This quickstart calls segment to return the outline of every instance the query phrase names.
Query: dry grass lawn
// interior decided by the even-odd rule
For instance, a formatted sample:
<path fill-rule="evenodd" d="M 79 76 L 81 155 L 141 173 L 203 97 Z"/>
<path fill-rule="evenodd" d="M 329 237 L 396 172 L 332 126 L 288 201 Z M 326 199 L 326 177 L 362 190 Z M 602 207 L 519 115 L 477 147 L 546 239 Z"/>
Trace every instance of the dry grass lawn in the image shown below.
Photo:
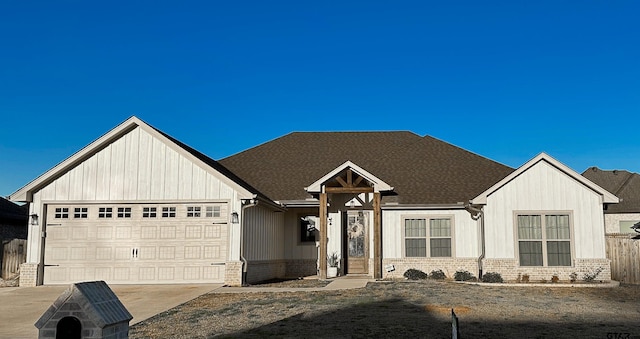
<path fill-rule="evenodd" d="M 333 338 L 383 338 L 388 337 L 415 338 L 451 338 L 451 309 L 455 309 L 460 321 L 460 333 L 462 338 L 640 338 L 640 286 L 623 286 L 615 288 L 505 287 L 461 284 L 450 282 L 423 281 L 417 282 L 397 281 L 369 283 L 364 289 L 312 292 L 281 292 L 275 293 L 259 292 L 232 294 L 210 293 L 133 326 L 130 332 L 130 338 L 286 337 Z"/>

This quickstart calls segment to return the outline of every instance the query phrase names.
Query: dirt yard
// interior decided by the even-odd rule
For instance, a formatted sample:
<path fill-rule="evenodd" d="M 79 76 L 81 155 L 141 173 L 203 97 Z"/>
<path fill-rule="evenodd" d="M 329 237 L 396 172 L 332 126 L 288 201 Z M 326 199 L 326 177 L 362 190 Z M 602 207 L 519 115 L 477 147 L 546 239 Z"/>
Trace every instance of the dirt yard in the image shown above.
<path fill-rule="evenodd" d="M 483 286 L 433 281 L 370 282 L 366 288 L 340 291 L 222 294 L 210 293 L 133 326 L 130 332 L 130 338 L 293 337 L 326 338 L 383 338 L 387 337 L 416 338 L 451 338 L 451 308 L 459 317 L 460 336 L 466 338 L 640 338 L 640 287 L 631 285 L 614 288 L 521 287 Z"/>

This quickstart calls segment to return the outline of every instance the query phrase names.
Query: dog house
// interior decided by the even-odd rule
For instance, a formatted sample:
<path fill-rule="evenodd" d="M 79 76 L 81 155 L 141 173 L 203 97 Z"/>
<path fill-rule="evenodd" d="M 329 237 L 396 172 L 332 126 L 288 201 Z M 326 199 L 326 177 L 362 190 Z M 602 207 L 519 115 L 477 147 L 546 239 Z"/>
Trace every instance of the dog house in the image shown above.
<path fill-rule="evenodd" d="M 93 281 L 72 284 L 68 289 L 64 291 L 35 324 L 39 331 L 39 338 L 106 338 L 113 339 L 128 338 L 130 320 L 133 318 L 115 294 L 104 281 Z"/>

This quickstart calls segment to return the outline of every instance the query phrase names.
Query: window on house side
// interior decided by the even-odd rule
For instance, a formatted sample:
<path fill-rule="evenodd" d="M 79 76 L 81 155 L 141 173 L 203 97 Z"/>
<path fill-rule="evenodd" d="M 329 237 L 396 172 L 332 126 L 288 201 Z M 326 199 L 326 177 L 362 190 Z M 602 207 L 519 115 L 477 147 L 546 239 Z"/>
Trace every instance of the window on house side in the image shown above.
<path fill-rule="evenodd" d="M 300 219 L 300 243 L 314 242 L 316 241 L 315 232 L 315 226 L 316 228 L 315 222 L 312 218 L 304 217 Z"/>
<path fill-rule="evenodd" d="M 427 249 L 427 240 L 426 219 L 405 219 L 405 257 L 426 257 Z"/>
<path fill-rule="evenodd" d="M 622 233 L 635 233 L 635 231 L 630 227 L 640 222 L 640 220 L 636 220 L 630 221 L 627 220 L 623 221 L 619 221 L 619 232 Z"/>
<path fill-rule="evenodd" d="M 451 218 L 408 218 L 404 219 L 405 257 L 452 257 L 452 245 Z"/>
<path fill-rule="evenodd" d="M 563 214 L 548 214 L 550 215 L 541 214 L 539 215 L 517 215 L 518 246 L 519 252 L 520 266 L 571 266 L 571 245 L 569 215 Z"/>

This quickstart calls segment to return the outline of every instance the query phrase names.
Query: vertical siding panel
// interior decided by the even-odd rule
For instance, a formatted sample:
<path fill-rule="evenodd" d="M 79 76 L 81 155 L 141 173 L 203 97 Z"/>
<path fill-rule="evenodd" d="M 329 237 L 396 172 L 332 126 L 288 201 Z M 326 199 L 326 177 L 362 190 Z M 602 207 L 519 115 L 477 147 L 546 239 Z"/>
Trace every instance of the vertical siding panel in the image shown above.
<path fill-rule="evenodd" d="M 220 180 L 214 176 L 208 173 L 207 174 L 206 178 L 207 182 L 207 189 L 206 198 L 209 199 L 221 199 L 219 187 L 220 189 Z"/>
<path fill-rule="evenodd" d="M 82 196 L 83 200 L 96 200 L 97 180 L 98 157 L 99 156 L 95 155 L 90 158 L 84 162 L 83 180 L 81 189 L 82 191 Z"/>
<path fill-rule="evenodd" d="M 83 200 L 83 184 L 84 180 L 83 177 L 85 162 L 72 169 L 69 173 L 69 183 L 68 200 Z"/>
<path fill-rule="evenodd" d="M 206 173 L 203 169 L 198 166 L 194 165 L 193 168 L 193 172 L 192 189 L 191 187 L 192 193 L 192 199 L 205 199 L 206 195 L 205 191 L 206 189 Z"/>
<path fill-rule="evenodd" d="M 42 200 L 53 200 L 55 199 L 56 189 L 56 182 L 54 181 L 44 188 L 42 190 L 41 196 Z"/>
<path fill-rule="evenodd" d="M 194 167 L 193 163 L 188 159 L 183 156 L 179 156 L 179 178 L 177 178 L 178 186 L 178 197 L 181 199 L 191 199 L 192 195 L 191 188 L 192 190 L 193 167 Z"/>
<path fill-rule="evenodd" d="M 69 198 L 69 185 L 70 171 L 69 171 L 56 180 L 56 186 L 55 199 L 58 200 L 68 200 Z"/>
<path fill-rule="evenodd" d="M 166 161 L 165 157 L 166 153 L 165 152 L 166 146 L 156 138 L 152 138 L 152 149 L 151 176 L 152 180 L 151 181 L 150 199 L 162 199 L 164 196 L 165 168 L 166 167 L 165 162 Z"/>
<path fill-rule="evenodd" d="M 154 153 L 153 148 L 153 138 L 146 132 L 138 128 L 139 132 L 138 152 L 137 194 L 137 198 L 141 200 L 149 200 L 151 197 L 151 190 L 153 173 L 152 172 L 152 158 Z"/>
<path fill-rule="evenodd" d="M 126 200 L 135 200 L 137 196 L 138 183 L 139 147 L 140 128 L 138 127 L 127 134 L 125 155 L 124 184 L 124 189 L 123 198 Z"/>
<path fill-rule="evenodd" d="M 111 145 L 110 167 L 109 186 L 109 198 L 112 200 L 122 200 L 124 195 L 124 177 L 125 167 L 124 163 L 126 159 L 125 158 L 126 144 L 127 136 L 119 139 Z"/>
<path fill-rule="evenodd" d="M 164 199 L 177 199 L 180 181 L 180 155 L 167 146 L 165 149 L 165 161 L 166 169 L 164 181 Z"/>
<path fill-rule="evenodd" d="M 110 185 L 111 179 L 110 181 L 111 169 L 110 167 L 111 163 L 111 144 L 97 154 L 97 175 L 96 198 L 98 200 L 105 200 L 109 199 L 110 195 L 109 191 Z"/>
<path fill-rule="evenodd" d="M 224 183 L 220 181 L 219 182 L 219 194 L 221 199 L 228 199 L 232 198 L 233 194 L 233 190 L 227 185 Z"/>

